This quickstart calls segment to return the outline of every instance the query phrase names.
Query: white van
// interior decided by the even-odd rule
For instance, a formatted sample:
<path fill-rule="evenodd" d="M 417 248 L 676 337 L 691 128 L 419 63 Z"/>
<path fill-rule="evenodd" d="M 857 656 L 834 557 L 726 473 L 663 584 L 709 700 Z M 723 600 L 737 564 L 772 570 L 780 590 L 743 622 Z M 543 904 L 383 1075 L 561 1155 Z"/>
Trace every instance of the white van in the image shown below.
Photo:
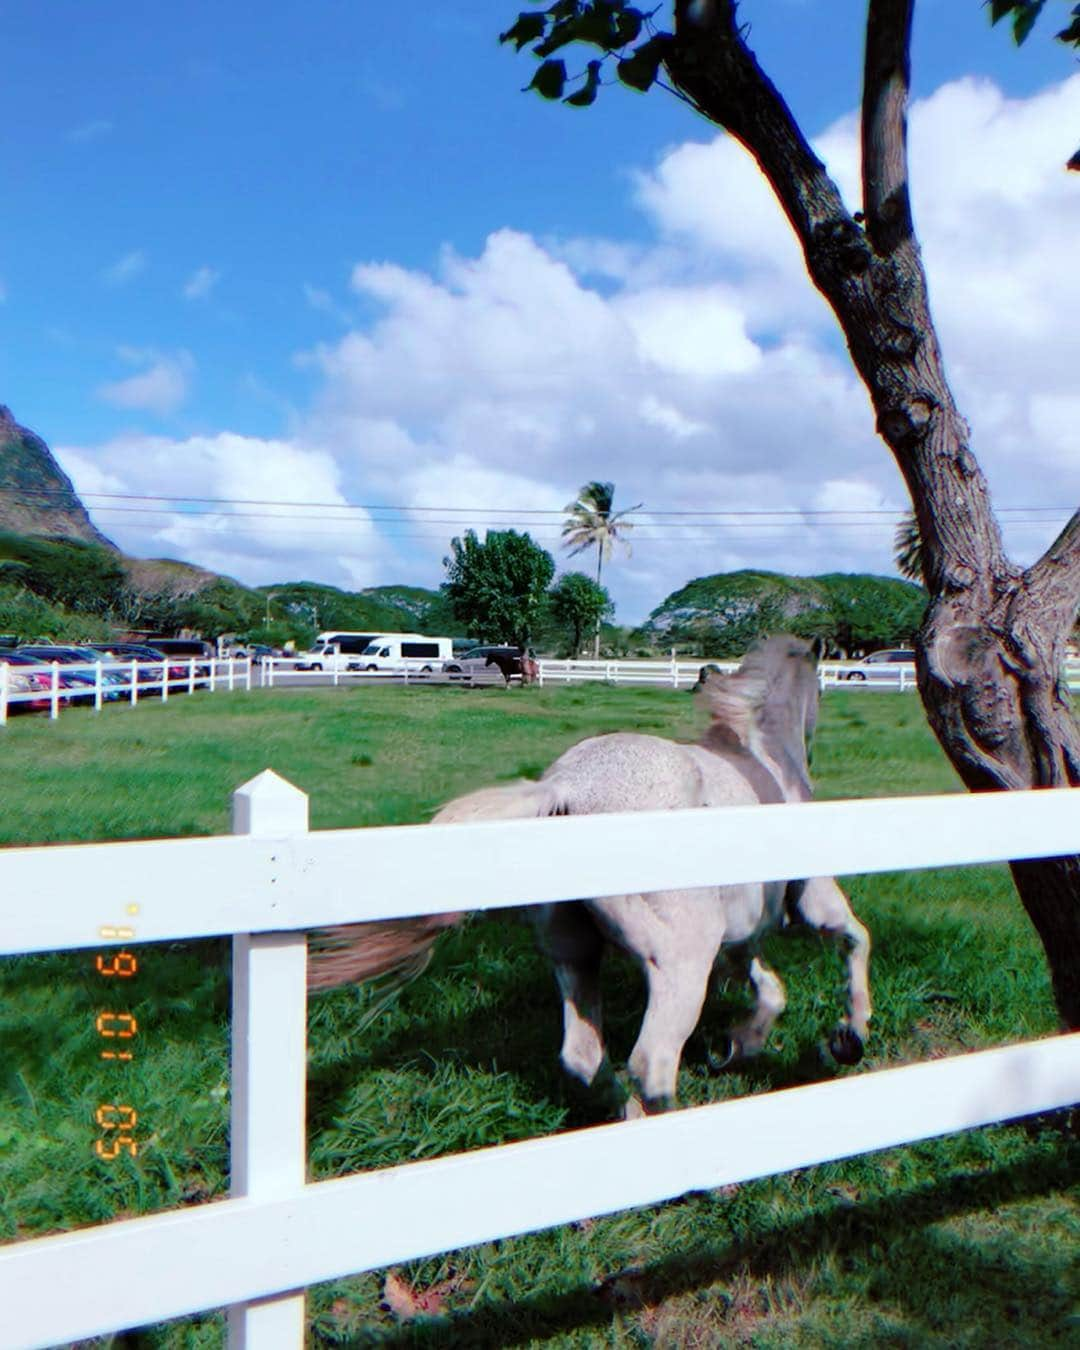
<path fill-rule="evenodd" d="M 452 639 L 448 637 L 432 637 L 416 634 L 383 634 L 373 639 L 360 659 L 359 670 L 370 672 L 396 672 L 413 671 L 430 672 L 441 669 L 443 661 L 451 659 L 452 653 Z"/>
<path fill-rule="evenodd" d="M 357 669 L 362 655 L 379 634 L 344 631 L 328 631 L 319 634 L 310 652 L 299 653 L 295 668 L 299 670 L 327 671 Z"/>

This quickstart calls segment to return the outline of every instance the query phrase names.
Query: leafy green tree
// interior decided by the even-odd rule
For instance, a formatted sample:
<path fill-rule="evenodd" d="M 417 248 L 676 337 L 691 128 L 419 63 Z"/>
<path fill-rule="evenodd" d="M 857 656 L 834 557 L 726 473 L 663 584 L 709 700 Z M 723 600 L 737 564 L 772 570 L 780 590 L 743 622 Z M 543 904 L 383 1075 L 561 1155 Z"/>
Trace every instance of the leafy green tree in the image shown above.
<path fill-rule="evenodd" d="M 908 512 L 897 526 L 894 536 L 894 555 L 897 568 L 902 576 L 917 582 L 921 581 L 923 573 L 921 536 L 914 512 Z"/>
<path fill-rule="evenodd" d="M 573 572 L 562 575 L 548 595 L 552 617 L 567 636 L 568 654 L 574 656 L 579 654 L 584 633 L 595 630 L 603 619 L 613 615 L 614 607 L 607 590 L 583 573 Z"/>
<path fill-rule="evenodd" d="M 102 616 L 110 613 L 116 605 L 125 581 L 124 570 L 116 554 L 105 548 L 75 540 L 56 540 L 4 534 L 0 539 L 0 555 L 6 580 L 15 581 L 42 599 L 70 610 Z"/>
<path fill-rule="evenodd" d="M 1036 563 L 1024 568 L 1008 557 L 984 475 L 971 450 L 971 433 L 949 386 L 910 204 L 907 128 L 913 0 L 867 0 L 861 118 L 862 201 L 850 209 L 781 94 L 755 57 L 736 0 L 672 0 L 647 12 L 624 0 L 557 0 L 544 9 L 523 12 L 501 40 L 530 50 L 539 63 L 530 87 L 544 97 L 586 107 L 599 95 L 605 64 L 629 88 L 644 92 L 658 82 L 743 145 L 755 159 L 801 245 L 810 279 L 832 308 L 873 407 L 877 429 L 905 479 L 917 519 L 929 602 L 916 647 L 919 687 L 930 723 L 965 784 L 972 790 L 1080 786 L 1080 730 L 1059 681 L 1066 641 L 1080 605 L 1080 509 Z M 1016 887 L 1046 949 L 1059 1010 L 1068 1026 L 1080 1027 L 1080 853 L 1063 858 L 1011 864 Z M 1017 43 L 1028 38 L 1046 0 L 989 0 L 991 21 L 1009 20 Z M 564 53 L 582 48 L 592 57 L 570 93 Z M 1057 38 L 1080 49 L 1080 11 L 1075 6 Z M 982 222 L 971 220 L 973 248 Z M 834 6 L 821 2 L 826 23 Z M 1080 168 L 1080 151 L 1068 166 Z"/>
<path fill-rule="evenodd" d="M 900 582 L 894 579 L 865 575 L 827 574 L 816 579 L 825 589 L 827 600 L 827 629 L 800 633 L 805 637 L 822 636 L 830 644 L 848 652 L 856 649 L 869 650 L 913 642 L 920 628 L 926 607 L 927 597 L 921 587 Z"/>
<path fill-rule="evenodd" d="M 600 587 L 603 561 L 610 557 L 616 540 L 621 542 L 629 556 L 630 546 L 624 535 L 634 527 L 626 518 L 633 511 L 640 509 L 641 504 L 616 513 L 613 509 L 615 485 L 610 482 L 591 481 L 581 488 L 576 499 L 565 508 L 569 514 L 563 526 L 562 535 L 571 557 L 595 545 L 597 552 L 596 586 Z M 595 619 L 594 659 L 599 657 L 600 629 L 600 615 Z"/>
<path fill-rule="evenodd" d="M 103 618 L 83 612 L 72 612 L 50 602 L 20 586 L 0 580 L 0 631 L 17 635 L 22 640 L 48 639 L 54 641 L 79 643 L 101 640 L 109 636 L 109 625 Z"/>
<path fill-rule="evenodd" d="M 452 538 L 450 554 L 443 560 L 448 576 L 442 587 L 452 606 L 456 617 L 466 623 L 472 635 L 484 642 L 505 642 L 527 647 L 542 613 L 547 588 L 554 576 L 555 564 L 550 554 L 534 542 L 527 533 L 520 534 L 513 530 L 488 532 L 482 543 L 474 531 L 468 530 L 463 538 Z"/>

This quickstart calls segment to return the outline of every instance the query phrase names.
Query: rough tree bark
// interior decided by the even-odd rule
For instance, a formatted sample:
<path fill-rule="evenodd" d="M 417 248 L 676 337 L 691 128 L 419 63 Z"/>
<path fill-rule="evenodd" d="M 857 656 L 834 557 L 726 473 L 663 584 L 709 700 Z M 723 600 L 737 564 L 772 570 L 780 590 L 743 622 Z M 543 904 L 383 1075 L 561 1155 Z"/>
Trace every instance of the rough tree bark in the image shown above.
<path fill-rule="evenodd" d="M 663 61 L 672 83 L 702 114 L 741 141 L 761 167 L 801 243 L 810 276 L 835 312 L 876 413 L 877 425 L 908 485 L 923 542 L 923 564 L 930 602 L 917 646 L 918 683 L 931 726 L 965 784 L 973 791 L 1080 786 L 1080 735 L 1061 676 L 1065 641 L 1080 605 L 1080 510 L 1038 562 L 1024 570 L 1007 558 L 984 476 L 969 447 L 970 431 L 955 404 L 944 370 L 910 206 L 906 130 L 912 0 L 869 0 L 862 113 L 863 201 L 862 215 L 852 215 L 779 94 L 749 49 L 737 21 L 735 0 L 676 0 L 676 32 Z M 1080 1028 L 1080 856 L 1011 864 L 1016 887 L 1045 947 L 1058 1008 L 1067 1027 Z"/>

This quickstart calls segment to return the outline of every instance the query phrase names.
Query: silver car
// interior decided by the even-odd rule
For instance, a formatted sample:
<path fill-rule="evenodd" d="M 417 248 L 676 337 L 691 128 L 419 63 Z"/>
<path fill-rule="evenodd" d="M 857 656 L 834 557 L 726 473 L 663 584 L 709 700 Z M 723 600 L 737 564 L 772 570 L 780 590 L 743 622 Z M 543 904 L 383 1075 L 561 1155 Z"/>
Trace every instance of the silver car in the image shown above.
<path fill-rule="evenodd" d="M 888 649 L 872 653 L 861 660 L 858 666 L 839 672 L 840 678 L 855 682 L 873 681 L 899 685 L 901 674 L 899 667 L 904 666 L 913 668 L 905 673 L 912 678 L 914 674 L 915 652 L 911 649 Z"/>

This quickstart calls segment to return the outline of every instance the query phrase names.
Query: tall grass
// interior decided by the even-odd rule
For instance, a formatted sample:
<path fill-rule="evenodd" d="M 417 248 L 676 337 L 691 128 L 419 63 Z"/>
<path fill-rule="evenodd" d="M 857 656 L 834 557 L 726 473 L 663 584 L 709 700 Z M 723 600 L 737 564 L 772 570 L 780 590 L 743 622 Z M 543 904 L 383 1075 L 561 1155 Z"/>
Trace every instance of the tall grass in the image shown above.
<path fill-rule="evenodd" d="M 383 1272 L 316 1287 L 309 1299 L 313 1345 L 760 1345 L 1035 1346 L 1064 1344 L 1080 1334 L 1072 1303 L 1080 1221 L 1075 1186 L 1076 1147 L 1049 1121 L 992 1128 L 413 1263 L 396 1273 L 409 1289 L 434 1291 L 444 1315 L 402 1324 L 381 1302 Z M 226 832 L 231 790 L 269 765 L 310 794 L 313 829 L 422 821 L 444 800 L 478 784 L 539 774 L 561 749 L 588 734 L 625 727 L 690 738 L 699 724 L 691 699 L 671 691 L 593 688 L 536 690 L 366 689 L 242 693 L 67 714 L 56 723 L 15 719 L 0 740 L 4 788 L 0 843 L 16 844 Z M 227 1192 L 228 952 L 224 941 L 143 946 L 129 1008 L 140 1020 L 140 1054 L 130 1066 L 102 1065 L 93 1023 L 101 983 L 86 952 L 0 960 L 0 1236 L 12 1239 L 198 1201 Z M 369 995 L 351 988 L 312 999 L 309 1021 L 309 1171 L 317 1179 L 587 1124 L 589 1108 L 567 1091 L 556 1066 L 561 1019 L 551 977 L 522 924 L 482 917 L 443 939 L 430 969 L 358 1037 Z M 1041 953 L 1001 867 L 848 878 L 854 905 L 874 933 L 875 1020 L 863 1070 L 1051 1032 L 1055 1019 Z M 679 1093 L 687 1105 L 824 1078 L 836 1072 L 819 1049 L 840 1003 L 841 963 L 817 938 L 771 939 L 766 955 L 785 979 L 791 1002 L 766 1053 L 751 1067 L 717 1076 L 710 1069 L 711 1042 L 746 1004 L 744 991 L 720 980 L 686 1056 Z M 959 790 L 912 696 L 860 691 L 826 695 L 813 756 L 819 795 L 837 797 Z M 106 1164 L 91 1155 L 93 1107 L 119 1082 L 140 1111 L 141 1154 Z M 641 1012 L 639 979 L 627 962 L 610 960 L 605 977 L 606 1020 L 613 1055 L 626 1058 Z M 140 1333 L 141 1345 L 219 1346 L 223 1322 L 212 1314 Z M 447 907 L 468 906 L 468 896 L 447 895 Z"/>

